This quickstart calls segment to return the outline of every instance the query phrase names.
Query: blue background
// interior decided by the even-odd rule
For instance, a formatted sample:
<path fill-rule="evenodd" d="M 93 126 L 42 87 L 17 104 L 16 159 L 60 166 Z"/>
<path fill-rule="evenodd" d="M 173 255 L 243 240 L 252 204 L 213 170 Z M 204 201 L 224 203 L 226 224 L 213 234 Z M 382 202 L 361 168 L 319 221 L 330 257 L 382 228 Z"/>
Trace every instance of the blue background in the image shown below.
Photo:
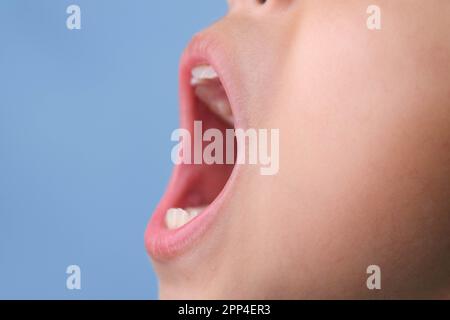
<path fill-rule="evenodd" d="M 144 248 L 143 234 L 152 211 L 163 193 L 171 171 L 170 151 L 173 145 L 169 134 L 178 126 L 178 65 L 180 54 L 193 34 L 213 22 L 226 12 L 226 0 L 166 1 L 134 0 L 79 0 L 75 1 L 53 0 L 1 0 L 0 5 L 0 299 L 157 299 L 157 281 Z M 66 9 L 71 3 L 81 6 L 82 30 L 69 31 L 66 27 Z M 72 264 L 81 266 L 81 290 L 66 290 L 66 267 Z"/>

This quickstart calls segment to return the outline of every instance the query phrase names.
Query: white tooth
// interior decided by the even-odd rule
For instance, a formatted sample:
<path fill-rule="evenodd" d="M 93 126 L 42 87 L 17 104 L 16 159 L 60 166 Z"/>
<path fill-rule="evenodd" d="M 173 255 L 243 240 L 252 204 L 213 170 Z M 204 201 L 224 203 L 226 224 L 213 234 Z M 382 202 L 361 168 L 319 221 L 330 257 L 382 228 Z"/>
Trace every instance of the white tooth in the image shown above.
<path fill-rule="evenodd" d="M 195 87 L 195 95 L 201 100 L 216 114 L 229 124 L 234 126 L 234 120 L 232 114 L 231 107 L 227 96 L 219 79 L 217 72 L 209 65 L 201 65 L 192 69 L 191 85 Z"/>
<path fill-rule="evenodd" d="M 192 219 L 199 215 L 206 207 L 189 207 L 191 208 L 186 208 L 186 210 L 189 214 L 191 219 Z"/>
<path fill-rule="evenodd" d="M 210 80 L 218 78 L 218 75 L 214 68 L 208 65 L 201 65 L 192 69 L 191 76 L 192 74 L 191 83 L 192 85 L 196 85 L 200 83 L 204 80 Z"/>
<path fill-rule="evenodd" d="M 189 222 L 202 212 L 204 209 L 204 207 L 192 207 L 184 209 L 178 208 L 172 208 L 168 209 L 166 213 L 165 218 L 166 227 L 171 230 L 180 228 L 181 227 Z"/>
<path fill-rule="evenodd" d="M 182 226 L 187 223 L 189 219 L 189 215 L 185 210 L 178 208 L 170 208 L 166 213 L 165 219 L 166 225 L 168 229 L 176 229 Z"/>

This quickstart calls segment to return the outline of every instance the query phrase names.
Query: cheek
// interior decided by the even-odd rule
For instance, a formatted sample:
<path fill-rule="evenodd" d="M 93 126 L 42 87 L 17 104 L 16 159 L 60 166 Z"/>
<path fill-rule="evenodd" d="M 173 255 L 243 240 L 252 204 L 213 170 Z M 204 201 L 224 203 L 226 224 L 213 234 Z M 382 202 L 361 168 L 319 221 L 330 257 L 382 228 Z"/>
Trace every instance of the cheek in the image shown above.
<path fill-rule="evenodd" d="M 413 112 L 396 114 L 386 111 L 368 118 L 364 122 L 354 120 L 349 112 L 347 121 L 340 115 L 318 110 L 311 116 L 298 112 L 296 119 L 280 116 L 273 121 L 281 128 L 280 165 L 279 174 L 266 183 L 255 181 L 249 188 L 255 200 L 246 209 L 255 238 L 265 240 L 247 243 L 253 256 L 261 257 L 256 268 L 262 268 L 263 277 L 274 280 L 273 286 L 283 287 L 284 292 L 294 291 L 301 287 L 315 288 L 317 293 L 367 295 L 365 269 L 372 264 L 381 265 L 387 279 L 399 294 L 413 294 L 427 288 L 435 290 L 448 275 L 450 259 L 448 254 L 449 240 L 450 185 L 448 149 L 442 149 L 443 133 L 435 130 L 436 126 L 443 128 L 439 115 L 428 115 Z M 330 282 L 336 284 L 335 291 L 326 287 Z M 394 293 L 386 287 L 385 294 Z"/>
<path fill-rule="evenodd" d="M 264 195 L 264 200 L 251 204 L 248 210 L 256 223 L 253 232 L 266 239 L 264 243 L 254 244 L 264 255 L 274 257 L 264 265 L 268 278 L 273 273 L 278 275 L 281 285 L 292 288 L 307 283 L 319 291 L 324 273 L 330 282 L 339 283 L 339 291 L 347 287 L 349 292 L 365 294 L 366 267 L 375 263 L 382 266 L 386 276 L 399 293 L 412 295 L 421 290 L 433 290 L 440 286 L 439 279 L 449 279 L 449 246 L 450 178 L 448 89 L 444 89 L 438 73 L 435 78 L 427 73 L 431 61 L 423 61 L 421 56 L 408 55 L 410 43 L 401 48 L 390 38 L 369 41 L 364 31 L 357 32 L 343 24 L 341 37 L 328 33 L 326 28 L 309 30 L 307 39 L 298 44 L 289 59 L 290 69 L 280 75 L 277 81 L 284 84 L 272 97 L 271 104 L 278 107 L 270 110 L 265 127 L 280 128 L 280 172 L 268 183 L 255 180 L 251 188 L 254 194 Z M 386 56 L 385 41 L 395 51 Z"/>

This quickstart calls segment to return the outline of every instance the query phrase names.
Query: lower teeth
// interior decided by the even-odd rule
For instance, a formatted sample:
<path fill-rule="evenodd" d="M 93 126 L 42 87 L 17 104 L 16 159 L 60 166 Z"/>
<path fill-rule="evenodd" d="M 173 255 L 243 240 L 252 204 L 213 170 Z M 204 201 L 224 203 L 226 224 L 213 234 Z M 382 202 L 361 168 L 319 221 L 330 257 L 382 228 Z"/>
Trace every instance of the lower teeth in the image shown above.
<path fill-rule="evenodd" d="M 166 227 L 171 230 L 177 229 L 181 227 L 189 222 L 201 213 L 206 207 L 191 207 L 186 209 L 176 208 L 171 208 L 167 210 L 165 218 Z"/>

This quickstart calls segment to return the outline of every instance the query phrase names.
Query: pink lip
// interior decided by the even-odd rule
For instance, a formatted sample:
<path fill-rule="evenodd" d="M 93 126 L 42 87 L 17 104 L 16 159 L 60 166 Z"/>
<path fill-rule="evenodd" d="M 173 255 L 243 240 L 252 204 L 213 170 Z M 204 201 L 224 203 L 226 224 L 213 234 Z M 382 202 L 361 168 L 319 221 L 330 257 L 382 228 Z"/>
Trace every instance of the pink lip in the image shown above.
<path fill-rule="evenodd" d="M 175 167 L 166 192 L 154 212 L 145 232 L 145 242 L 148 253 L 153 259 L 161 261 L 171 259 L 184 253 L 196 243 L 199 239 L 205 235 L 219 214 L 222 206 L 229 196 L 239 170 L 239 165 L 235 165 L 229 178 L 221 192 L 209 206 L 198 216 L 190 222 L 179 229 L 173 230 L 167 229 L 165 225 L 165 215 L 167 210 L 175 205 L 195 180 L 195 170 L 185 170 L 182 164 Z M 181 59 L 180 70 L 180 95 L 181 127 L 188 129 L 192 132 L 194 117 L 195 99 L 190 83 L 192 69 L 197 65 L 210 64 L 218 73 L 231 104 L 236 128 L 245 128 L 245 124 L 239 111 L 236 92 L 238 88 L 232 80 L 232 73 L 226 55 L 226 51 L 221 48 L 216 41 L 206 35 L 202 34 L 196 36 L 186 49 Z"/>

